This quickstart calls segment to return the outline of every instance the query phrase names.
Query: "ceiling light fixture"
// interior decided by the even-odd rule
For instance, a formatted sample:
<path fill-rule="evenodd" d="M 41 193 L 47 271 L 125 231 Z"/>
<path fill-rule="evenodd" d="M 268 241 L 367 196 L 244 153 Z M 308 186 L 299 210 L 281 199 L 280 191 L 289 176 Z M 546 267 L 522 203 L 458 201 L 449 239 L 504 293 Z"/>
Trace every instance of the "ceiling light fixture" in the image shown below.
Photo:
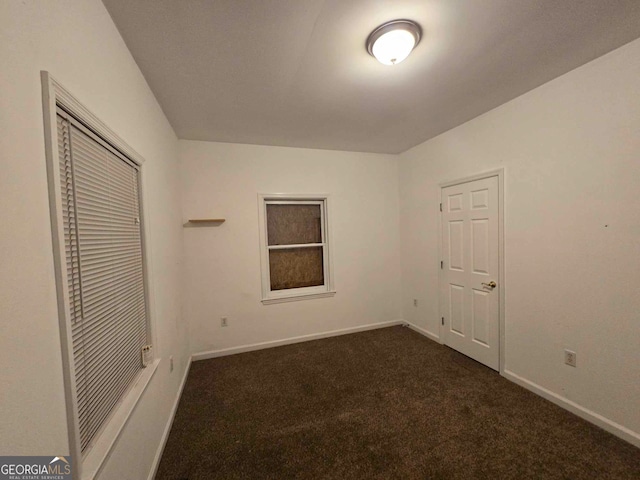
<path fill-rule="evenodd" d="M 374 30 L 369 36 L 366 43 L 367 51 L 381 63 L 387 65 L 394 65 L 404 60 L 411 52 L 420 41 L 422 33 L 420 26 L 415 22 L 408 20 L 394 20 L 381 25 Z"/>

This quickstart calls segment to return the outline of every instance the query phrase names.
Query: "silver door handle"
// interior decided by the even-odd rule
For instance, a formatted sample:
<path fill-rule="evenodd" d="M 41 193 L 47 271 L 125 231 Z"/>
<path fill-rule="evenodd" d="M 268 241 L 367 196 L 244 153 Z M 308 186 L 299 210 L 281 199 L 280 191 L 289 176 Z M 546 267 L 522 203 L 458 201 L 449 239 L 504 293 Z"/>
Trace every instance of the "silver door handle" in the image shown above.
<path fill-rule="evenodd" d="M 497 285 L 495 281 L 491 281 L 488 283 L 484 283 L 483 281 L 482 285 L 484 286 L 492 289 L 496 287 Z"/>

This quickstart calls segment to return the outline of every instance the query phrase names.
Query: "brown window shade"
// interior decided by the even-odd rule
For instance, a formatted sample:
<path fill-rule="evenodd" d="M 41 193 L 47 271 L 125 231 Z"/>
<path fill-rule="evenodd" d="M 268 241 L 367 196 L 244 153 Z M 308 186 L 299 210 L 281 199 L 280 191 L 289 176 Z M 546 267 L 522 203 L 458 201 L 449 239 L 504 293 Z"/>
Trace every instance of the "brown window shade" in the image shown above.
<path fill-rule="evenodd" d="M 322 243 L 321 210 L 320 205 L 289 204 L 267 204 L 267 223 L 268 245 L 289 245 L 313 243 Z"/>
<path fill-rule="evenodd" d="M 319 286 L 324 284 L 323 254 L 322 247 L 306 247 L 304 248 L 282 249 L 269 251 L 269 259 L 271 290 L 281 290 L 286 289 Z"/>

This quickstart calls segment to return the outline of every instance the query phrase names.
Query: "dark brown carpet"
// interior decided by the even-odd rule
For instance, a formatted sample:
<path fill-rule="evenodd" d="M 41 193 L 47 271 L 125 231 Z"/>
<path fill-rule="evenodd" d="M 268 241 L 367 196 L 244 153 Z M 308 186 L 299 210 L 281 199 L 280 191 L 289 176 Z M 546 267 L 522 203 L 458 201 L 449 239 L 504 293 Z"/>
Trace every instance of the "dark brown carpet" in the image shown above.
<path fill-rule="evenodd" d="M 404 327 L 393 327 L 193 363 L 156 478 L 173 480 L 238 479 L 561 479 L 640 479 L 640 450 L 514 384 L 475 362 Z"/>

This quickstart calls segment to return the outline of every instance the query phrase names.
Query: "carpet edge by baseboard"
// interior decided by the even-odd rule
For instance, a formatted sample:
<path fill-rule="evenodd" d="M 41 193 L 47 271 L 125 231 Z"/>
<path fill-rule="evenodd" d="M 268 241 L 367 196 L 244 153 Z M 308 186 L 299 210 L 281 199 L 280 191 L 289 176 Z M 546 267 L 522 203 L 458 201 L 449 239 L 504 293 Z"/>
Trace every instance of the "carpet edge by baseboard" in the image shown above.
<path fill-rule="evenodd" d="M 193 360 L 193 356 L 190 356 L 178 390 L 171 411 L 171 413 L 168 419 L 155 455 L 147 480 L 154 480 L 169 436 L 182 395 L 190 369 Z"/>
<path fill-rule="evenodd" d="M 409 326 L 408 327 L 426 337 L 438 343 L 442 343 L 439 337 L 433 333 L 414 324 L 410 322 L 405 323 Z"/>
<path fill-rule="evenodd" d="M 640 448 L 640 434 L 576 403 L 568 399 L 562 397 L 556 393 L 541 386 L 507 369 L 504 369 L 503 376 L 509 380 L 544 398 L 587 421 L 622 439 L 635 446 Z"/>
<path fill-rule="evenodd" d="M 377 329 L 406 324 L 405 320 L 398 319 L 389 321 L 364 325 L 342 329 L 329 331 L 277 340 L 244 345 L 222 349 L 196 353 L 191 355 L 192 361 L 197 361 L 242 353 L 264 349 L 287 345 L 326 338 Z"/>

